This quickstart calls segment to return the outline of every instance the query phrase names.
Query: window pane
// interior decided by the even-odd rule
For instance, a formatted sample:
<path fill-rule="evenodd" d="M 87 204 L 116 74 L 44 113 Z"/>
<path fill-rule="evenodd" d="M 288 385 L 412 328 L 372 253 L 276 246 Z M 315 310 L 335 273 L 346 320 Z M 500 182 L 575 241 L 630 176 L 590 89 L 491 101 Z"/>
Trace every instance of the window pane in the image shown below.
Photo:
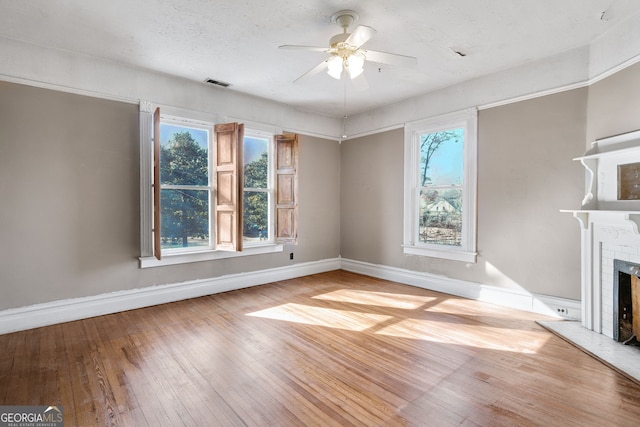
<path fill-rule="evenodd" d="M 462 190 L 458 188 L 453 189 L 435 190 L 424 190 L 420 192 L 419 241 L 423 243 L 454 246 L 461 246 L 462 234 Z"/>
<path fill-rule="evenodd" d="M 262 138 L 244 137 L 244 188 L 267 188 L 268 182 L 268 140 Z"/>
<path fill-rule="evenodd" d="M 162 248 L 182 248 L 189 247 L 210 246 L 209 219 L 209 190 L 195 190 L 161 189 Z"/>
<path fill-rule="evenodd" d="M 208 146 L 209 134 L 207 130 L 162 123 L 160 127 L 161 139 L 161 184 L 168 185 L 208 185 Z"/>
<path fill-rule="evenodd" d="M 457 128 L 455 129 L 420 135 L 420 186 L 423 187 L 433 185 L 462 185 L 464 173 L 464 128 Z"/>
<path fill-rule="evenodd" d="M 244 191 L 243 232 L 244 241 L 254 241 L 267 240 L 269 237 L 268 229 L 269 215 L 268 202 L 269 198 L 266 192 Z"/>

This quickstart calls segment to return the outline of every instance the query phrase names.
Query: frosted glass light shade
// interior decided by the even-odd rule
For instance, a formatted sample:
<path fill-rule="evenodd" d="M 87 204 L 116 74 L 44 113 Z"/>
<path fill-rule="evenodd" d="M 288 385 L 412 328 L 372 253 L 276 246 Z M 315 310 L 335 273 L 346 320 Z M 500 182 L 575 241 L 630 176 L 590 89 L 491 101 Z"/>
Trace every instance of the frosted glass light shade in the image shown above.
<path fill-rule="evenodd" d="M 352 79 L 362 74 L 365 60 L 363 56 L 358 54 L 354 54 L 348 58 L 347 63 L 346 61 L 347 69 L 349 74 Z"/>
<path fill-rule="evenodd" d="M 327 73 L 332 77 L 339 80 L 341 76 L 343 68 L 343 62 L 342 58 L 338 56 L 334 56 L 328 60 L 328 69 Z"/>

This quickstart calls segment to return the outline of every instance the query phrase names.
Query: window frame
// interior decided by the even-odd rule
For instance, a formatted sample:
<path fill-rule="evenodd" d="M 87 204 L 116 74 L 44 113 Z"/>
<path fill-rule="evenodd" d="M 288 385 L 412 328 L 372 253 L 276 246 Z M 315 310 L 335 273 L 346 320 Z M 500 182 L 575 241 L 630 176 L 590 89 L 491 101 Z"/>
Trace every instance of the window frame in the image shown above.
<path fill-rule="evenodd" d="M 209 245 L 186 248 L 163 248 L 162 251 L 163 256 L 167 256 L 209 251 L 215 250 L 215 243 L 213 237 L 215 233 L 214 228 L 214 189 L 215 185 L 214 178 L 211 172 L 213 169 L 213 158 L 214 154 L 212 150 L 214 142 L 214 123 L 191 119 L 165 114 L 161 111 L 159 125 L 166 124 L 193 128 L 195 129 L 206 130 L 208 133 L 207 161 L 208 165 L 208 184 L 206 187 L 189 185 L 170 185 L 161 183 L 160 188 L 160 194 L 164 188 L 168 190 L 175 189 L 195 190 L 208 192 L 208 217 Z"/>
<path fill-rule="evenodd" d="M 403 242 L 403 253 L 409 255 L 417 255 L 473 263 L 477 262 L 476 241 L 477 215 L 477 110 L 471 109 L 404 124 L 404 160 L 405 164 L 404 185 Z M 420 242 L 418 238 L 419 232 L 419 211 L 420 207 L 419 196 L 421 188 L 419 184 L 420 166 L 420 135 L 455 129 L 463 127 L 465 136 L 464 143 L 464 173 L 462 189 L 463 206 L 462 215 L 462 241 L 460 246 L 432 244 Z"/>
<path fill-rule="evenodd" d="M 267 148 L 268 157 L 267 188 L 263 189 L 259 188 L 247 188 L 243 185 L 242 192 L 242 197 L 244 198 L 245 191 L 260 192 L 266 193 L 268 198 L 268 232 L 267 239 L 263 241 L 254 241 L 244 240 L 243 234 L 243 248 L 249 248 L 271 243 L 275 242 L 275 142 L 276 134 L 267 131 L 251 128 L 245 128 L 244 138 L 267 139 L 268 143 Z"/>
<path fill-rule="evenodd" d="M 141 100 L 139 113 L 140 131 L 140 210 L 141 219 L 139 268 L 145 268 L 247 256 L 280 252 L 284 251 L 284 245 L 276 239 L 274 214 L 275 206 L 275 196 L 270 199 L 270 239 L 244 246 L 242 251 L 229 251 L 213 248 L 197 248 L 187 251 L 162 251 L 162 259 L 158 260 L 154 255 L 154 197 L 154 122 L 153 118 L 157 105 Z M 215 125 L 234 121 L 228 118 L 172 107 L 161 106 L 160 115 L 163 119 L 167 117 L 185 125 L 209 126 L 213 129 Z M 282 133 L 280 129 L 266 125 L 244 121 L 250 135 L 270 136 L 269 153 L 269 178 L 272 190 L 274 192 L 275 168 L 275 136 Z M 210 212 L 213 208 L 215 195 L 215 171 L 209 170 L 209 180 L 214 189 L 211 193 Z M 214 134 L 210 133 L 209 161 L 212 169 L 215 146 Z M 210 230 L 215 230 L 213 211 L 210 215 Z M 214 236 L 210 235 L 211 242 L 214 246 Z"/>

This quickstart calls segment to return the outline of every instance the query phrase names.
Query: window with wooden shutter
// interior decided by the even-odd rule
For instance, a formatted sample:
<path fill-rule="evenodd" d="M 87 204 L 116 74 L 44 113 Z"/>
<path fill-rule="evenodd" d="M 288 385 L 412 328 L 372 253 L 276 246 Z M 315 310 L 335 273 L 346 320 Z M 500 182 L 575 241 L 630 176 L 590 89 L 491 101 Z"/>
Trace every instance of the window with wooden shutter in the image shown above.
<path fill-rule="evenodd" d="M 275 209 L 276 213 L 275 218 L 276 222 L 275 229 L 276 241 L 280 243 L 297 243 L 298 205 L 298 177 L 297 173 L 298 165 L 298 136 L 295 134 L 287 134 L 283 135 L 276 135 L 275 139 L 276 145 L 276 154 L 275 159 L 276 171 L 276 205 Z"/>
<path fill-rule="evenodd" d="M 141 188 L 145 193 L 141 201 L 141 212 L 144 216 L 141 229 L 141 268 L 254 254 L 281 252 L 283 242 L 295 243 L 297 239 L 297 193 L 298 141 L 296 135 L 274 135 L 272 128 L 258 126 L 245 130 L 245 124 L 231 123 L 215 125 L 211 122 L 167 114 L 167 106 L 162 112 L 154 107 L 141 113 L 141 124 L 147 131 L 141 133 Z"/>
<path fill-rule="evenodd" d="M 230 123 L 216 125 L 214 129 L 215 137 L 215 187 L 216 191 L 215 206 L 216 249 L 228 251 L 242 251 L 242 217 L 243 171 L 243 154 L 244 124 Z"/>

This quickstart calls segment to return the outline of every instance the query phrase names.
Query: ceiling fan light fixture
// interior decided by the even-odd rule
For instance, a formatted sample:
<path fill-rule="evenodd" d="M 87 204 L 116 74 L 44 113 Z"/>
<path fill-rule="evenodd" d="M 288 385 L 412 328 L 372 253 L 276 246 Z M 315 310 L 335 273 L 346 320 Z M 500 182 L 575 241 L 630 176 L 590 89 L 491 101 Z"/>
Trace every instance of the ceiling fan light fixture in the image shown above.
<path fill-rule="evenodd" d="M 337 80 L 342 79 L 342 75 L 345 70 L 357 90 L 365 90 L 368 86 L 363 74 L 364 62 L 370 62 L 403 66 L 417 66 L 417 58 L 409 56 L 383 52 L 361 48 L 377 33 L 374 28 L 364 25 L 359 25 L 349 32 L 349 27 L 355 24 L 359 19 L 358 14 L 351 10 L 342 10 L 337 12 L 331 17 L 331 21 L 342 28 L 342 32 L 331 37 L 329 41 L 329 47 L 292 45 L 283 45 L 278 48 L 301 50 L 316 52 L 324 52 L 330 56 L 296 79 L 295 83 L 326 70 L 331 77 Z"/>
<path fill-rule="evenodd" d="M 340 80 L 343 68 L 343 59 L 338 56 L 334 56 L 327 61 L 327 73 L 335 79 Z"/>
<path fill-rule="evenodd" d="M 362 74 L 364 65 L 365 59 L 363 55 L 358 53 L 359 54 L 354 54 L 349 57 L 345 62 L 346 67 L 352 80 Z"/>

